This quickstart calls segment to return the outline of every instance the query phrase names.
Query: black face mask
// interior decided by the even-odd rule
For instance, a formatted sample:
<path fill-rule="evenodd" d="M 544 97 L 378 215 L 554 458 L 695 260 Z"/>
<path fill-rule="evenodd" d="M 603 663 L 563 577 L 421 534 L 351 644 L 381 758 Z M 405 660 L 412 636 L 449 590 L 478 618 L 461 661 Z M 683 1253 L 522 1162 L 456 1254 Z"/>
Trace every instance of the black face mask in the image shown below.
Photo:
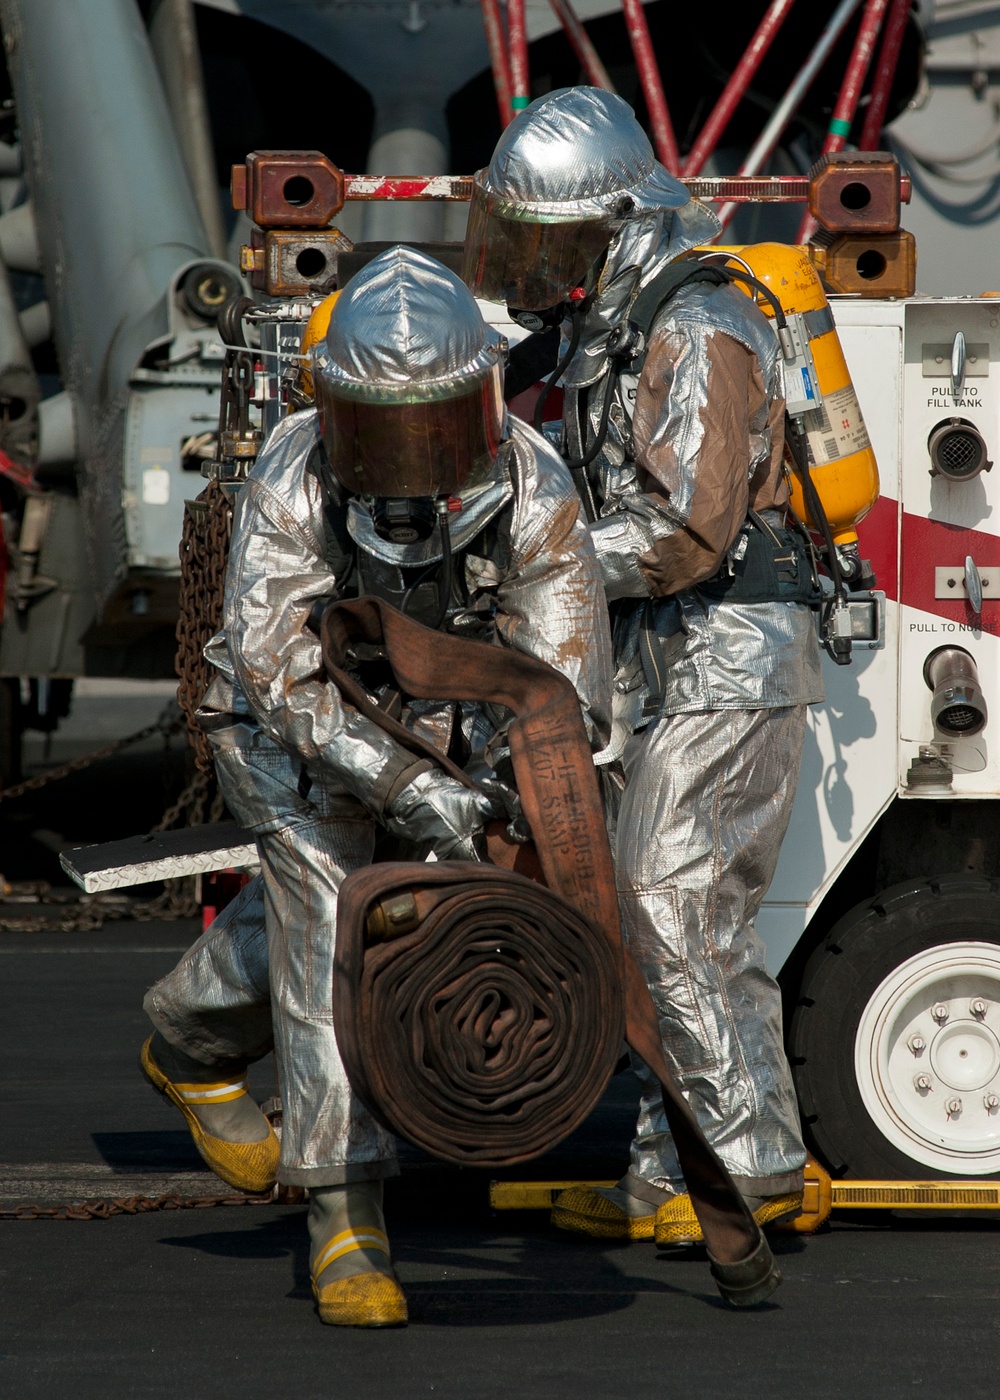
<path fill-rule="evenodd" d="M 607 253 L 602 253 L 600 257 L 590 269 L 582 284 L 573 290 L 568 297 L 554 305 L 540 310 L 527 310 L 507 304 L 508 314 L 514 322 L 530 332 L 537 333 L 557 327 L 567 318 L 583 316 L 589 308 Z"/>
<path fill-rule="evenodd" d="M 555 306 L 541 310 L 525 310 L 508 306 L 508 314 L 515 323 L 532 333 L 536 333 L 559 325 L 568 313 L 569 305 L 564 301 Z"/>
<path fill-rule="evenodd" d="M 394 544 L 409 544 L 421 542 L 429 538 L 433 531 L 437 520 L 436 504 L 433 497 L 380 498 L 373 502 L 371 511 L 374 528 L 380 538 Z"/>

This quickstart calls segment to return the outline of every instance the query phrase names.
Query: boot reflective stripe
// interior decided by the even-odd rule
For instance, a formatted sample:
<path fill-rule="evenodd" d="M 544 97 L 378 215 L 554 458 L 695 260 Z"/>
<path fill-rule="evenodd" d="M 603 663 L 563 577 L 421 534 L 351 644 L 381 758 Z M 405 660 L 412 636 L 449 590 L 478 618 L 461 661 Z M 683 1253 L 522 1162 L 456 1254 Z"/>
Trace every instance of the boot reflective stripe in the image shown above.
<path fill-rule="evenodd" d="M 361 1249 L 375 1249 L 389 1256 L 390 1252 L 389 1243 L 386 1234 L 374 1227 L 369 1227 L 359 1230 L 346 1230 L 333 1237 L 313 1264 L 313 1277 L 317 1279 L 325 1267 L 346 1253 Z"/>
<path fill-rule="evenodd" d="M 248 1081 L 245 1076 L 242 1080 L 213 1084 L 171 1084 L 171 1088 L 186 1103 L 191 1105 L 221 1103 L 234 1100 L 248 1091 Z"/>

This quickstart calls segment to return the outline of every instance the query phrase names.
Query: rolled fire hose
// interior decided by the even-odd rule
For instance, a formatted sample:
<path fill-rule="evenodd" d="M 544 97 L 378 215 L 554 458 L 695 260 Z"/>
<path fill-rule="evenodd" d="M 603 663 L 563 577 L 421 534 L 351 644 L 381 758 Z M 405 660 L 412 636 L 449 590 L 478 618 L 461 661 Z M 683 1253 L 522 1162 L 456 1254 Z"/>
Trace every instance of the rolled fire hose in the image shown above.
<path fill-rule="evenodd" d="M 487 864 L 440 862 L 415 870 L 412 861 L 370 867 L 354 876 L 338 917 L 338 979 L 334 1007 L 339 1045 L 354 1088 L 392 1130 L 440 1158 L 454 1163 L 495 1167 L 528 1160 L 554 1147 L 589 1114 L 613 1071 L 625 1029 L 614 950 L 592 924 L 544 886 Z"/>
<path fill-rule="evenodd" d="M 502 826 L 488 844 L 492 864 L 387 862 L 348 874 L 339 893 L 334 1014 L 339 1047 L 352 1085 L 370 1109 L 392 1131 L 448 1161 L 482 1165 L 508 1165 L 548 1151 L 596 1105 L 613 1071 L 624 1021 L 626 1039 L 657 1076 L 687 1186 L 706 1241 L 713 1274 L 724 1299 L 740 1307 L 762 1302 L 781 1281 L 768 1246 L 725 1168 L 703 1135 L 663 1058 L 656 1013 L 642 974 L 622 940 L 614 875 L 598 784 L 575 690 L 567 678 L 542 661 L 505 648 L 433 632 L 374 597 L 331 604 L 320 626 L 325 670 L 344 698 L 416 757 L 427 759 L 468 788 L 476 785 L 458 766 L 382 710 L 347 669 L 355 642 L 381 646 L 403 694 L 415 698 L 493 702 L 514 712 L 507 732 L 517 786 L 544 886 L 531 879 L 532 852 L 502 839 Z"/>

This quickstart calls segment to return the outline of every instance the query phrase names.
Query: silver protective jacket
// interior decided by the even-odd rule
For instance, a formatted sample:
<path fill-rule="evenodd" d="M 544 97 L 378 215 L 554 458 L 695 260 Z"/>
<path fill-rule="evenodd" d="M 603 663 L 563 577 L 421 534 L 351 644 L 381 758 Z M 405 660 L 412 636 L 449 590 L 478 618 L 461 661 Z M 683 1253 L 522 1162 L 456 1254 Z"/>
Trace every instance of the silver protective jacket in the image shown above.
<path fill-rule="evenodd" d="M 342 582 L 328 559 L 328 510 L 341 510 L 358 543 L 359 567 L 370 591 L 390 592 L 402 568 L 417 569 L 442 557 L 439 535 L 412 545 L 390 545 L 373 534 L 368 513 L 359 503 L 331 500 L 331 484 L 315 467 L 321 442 L 315 410 L 307 410 L 280 423 L 241 492 L 234 524 L 225 600 L 225 628 L 206 648 L 220 675 L 205 697 L 207 711 L 248 717 L 302 764 L 312 780 L 354 797 L 379 818 L 390 790 L 398 790 L 414 759 L 377 726 L 341 700 L 336 688 L 323 682 L 320 643 L 306 624 L 315 603 L 338 595 Z M 574 682 L 595 748 L 609 735 L 610 652 L 594 566 L 569 474 L 553 449 L 527 426 L 514 419 L 491 480 L 464 498 L 452 542 L 458 552 L 493 518 L 496 522 L 496 542 L 490 558 L 464 553 L 468 612 L 485 618 L 491 640 L 549 661 Z M 455 706 L 416 701 L 403 713 L 403 721 L 434 741 L 451 731 Z M 471 749 L 482 749 L 493 731 L 482 711 L 464 710 L 461 717 Z"/>
<path fill-rule="evenodd" d="M 614 390 L 607 439 L 590 472 L 600 516 L 591 529 L 609 599 L 636 599 L 622 610 L 616 633 L 616 744 L 641 723 L 648 696 L 638 645 L 639 604 L 654 599 L 654 621 L 665 663 L 662 713 L 734 708 L 776 707 L 817 702 L 824 697 L 814 616 L 806 605 L 782 602 L 742 604 L 707 599 L 694 586 L 718 572 L 750 506 L 777 522 L 789 502 L 782 461 L 782 387 L 778 342 L 766 319 L 740 290 L 699 284 L 682 288 L 659 313 L 651 329 L 646 357 L 640 376 L 621 374 Z M 581 349 L 570 368 L 565 400 L 567 446 L 571 457 L 579 457 L 595 435 L 610 366 L 604 351 L 608 332 L 626 316 L 634 293 L 691 246 L 692 232 L 654 220 L 636 220 L 636 228 L 613 244 L 595 307 L 588 315 Z"/>

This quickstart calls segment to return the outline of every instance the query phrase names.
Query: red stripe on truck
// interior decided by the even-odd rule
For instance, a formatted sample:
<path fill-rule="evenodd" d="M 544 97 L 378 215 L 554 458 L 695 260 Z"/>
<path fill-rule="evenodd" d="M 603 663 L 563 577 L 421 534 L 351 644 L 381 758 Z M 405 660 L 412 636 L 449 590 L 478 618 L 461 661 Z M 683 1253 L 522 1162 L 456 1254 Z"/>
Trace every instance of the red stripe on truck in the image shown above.
<path fill-rule="evenodd" d="M 953 525 L 903 512 L 901 545 L 902 575 L 901 601 L 909 606 L 955 622 L 980 626 L 987 632 L 1000 632 L 1000 600 L 984 596 L 981 620 L 965 598 L 935 598 L 935 568 L 943 566 L 963 568 L 966 557 L 970 555 L 979 568 L 1000 566 L 1000 536 L 961 526 Z"/>
<path fill-rule="evenodd" d="M 878 588 L 885 591 L 887 598 L 895 600 L 898 596 L 897 542 L 898 501 L 883 496 L 878 499 L 868 514 L 858 527 L 860 553 L 862 557 L 871 561 L 876 575 Z"/>

